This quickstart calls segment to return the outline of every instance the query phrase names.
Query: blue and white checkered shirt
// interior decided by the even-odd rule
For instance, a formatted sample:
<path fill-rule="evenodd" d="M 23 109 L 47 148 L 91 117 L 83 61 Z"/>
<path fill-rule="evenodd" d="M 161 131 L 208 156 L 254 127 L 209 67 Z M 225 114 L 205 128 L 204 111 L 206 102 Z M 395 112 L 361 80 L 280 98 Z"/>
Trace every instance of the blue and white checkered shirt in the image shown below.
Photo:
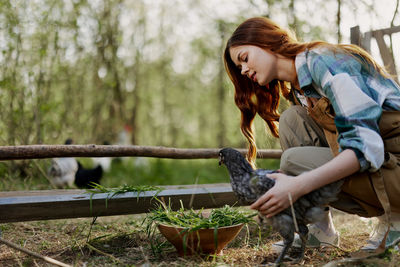
<path fill-rule="evenodd" d="M 379 132 L 379 120 L 383 110 L 400 110 L 400 87 L 391 79 L 385 78 L 373 69 L 370 73 L 357 59 L 346 53 L 335 52 L 323 47 L 304 51 L 296 56 L 295 63 L 299 83 L 306 97 L 312 97 L 319 98 L 323 95 L 330 100 L 335 112 L 335 122 L 338 132 L 338 141 L 341 151 L 348 149 L 355 151 L 361 166 L 361 171 L 369 170 L 374 172 L 381 167 L 384 161 L 384 144 Z"/>

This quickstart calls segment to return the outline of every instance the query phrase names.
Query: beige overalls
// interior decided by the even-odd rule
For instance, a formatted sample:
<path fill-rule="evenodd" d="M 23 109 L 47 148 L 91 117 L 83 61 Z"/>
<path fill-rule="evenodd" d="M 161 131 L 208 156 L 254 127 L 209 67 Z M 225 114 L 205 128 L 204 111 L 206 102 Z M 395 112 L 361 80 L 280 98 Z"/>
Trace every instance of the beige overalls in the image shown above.
<path fill-rule="evenodd" d="M 385 162 L 380 170 L 373 173 L 366 171 L 361 173 L 357 173 L 346 178 L 341 192 L 338 196 L 339 200 L 331 204 L 334 208 L 365 217 L 378 216 L 384 214 L 385 210 L 400 213 L 400 112 L 392 112 L 384 111 L 379 123 L 381 136 L 385 145 Z M 316 168 L 331 160 L 338 152 L 338 147 L 336 129 L 333 119 L 334 119 L 333 111 L 327 99 L 322 98 L 307 109 L 299 105 L 295 105 L 286 110 L 281 116 L 279 123 L 279 130 L 281 146 L 284 152 L 281 158 L 281 170 L 289 175 L 297 175 Z"/>

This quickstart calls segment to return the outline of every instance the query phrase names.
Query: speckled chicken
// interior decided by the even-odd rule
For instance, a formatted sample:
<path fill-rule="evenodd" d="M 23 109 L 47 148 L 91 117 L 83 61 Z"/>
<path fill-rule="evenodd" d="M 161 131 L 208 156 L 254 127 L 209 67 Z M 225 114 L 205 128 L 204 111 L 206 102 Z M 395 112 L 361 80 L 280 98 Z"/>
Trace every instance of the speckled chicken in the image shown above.
<path fill-rule="evenodd" d="M 268 220 L 274 230 L 278 231 L 284 240 L 284 246 L 275 263 L 280 264 L 288 250 L 292 245 L 294 238 L 294 233 L 298 232 L 302 242 L 299 256 L 294 262 L 299 262 L 303 259 L 308 232 L 307 224 L 317 222 L 323 218 L 325 207 L 331 202 L 337 200 L 337 195 L 340 191 L 343 181 L 339 181 L 327 185 L 299 198 L 293 205 L 295 216 L 299 231 L 296 231 L 292 213 L 290 207 L 269 219 Z M 260 169 L 254 170 L 240 152 L 231 148 L 225 148 L 219 151 L 220 162 L 226 165 L 229 172 L 232 189 L 242 203 L 243 204 L 251 204 L 271 188 L 275 185 L 275 181 L 266 176 L 277 171 Z"/>

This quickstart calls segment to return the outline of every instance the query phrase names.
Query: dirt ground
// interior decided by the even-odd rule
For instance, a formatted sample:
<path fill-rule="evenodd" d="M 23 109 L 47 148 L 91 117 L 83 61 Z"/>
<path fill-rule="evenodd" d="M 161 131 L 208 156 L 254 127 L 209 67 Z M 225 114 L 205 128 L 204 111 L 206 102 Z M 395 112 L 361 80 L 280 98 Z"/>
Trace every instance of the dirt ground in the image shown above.
<path fill-rule="evenodd" d="M 269 252 L 272 244 L 280 239 L 276 233 L 271 233 L 270 228 L 265 226 L 260 230 L 257 226 L 244 227 L 236 239 L 224 249 L 222 255 L 207 257 L 195 256 L 180 258 L 173 247 L 158 233 L 150 242 L 142 222 L 145 215 L 99 217 L 92 225 L 93 218 L 11 223 L 1 225 L 2 237 L 32 251 L 58 260 L 73 266 L 196 266 L 257 266 L 265 259 L 271 262 L 275 260 L 277 255 Z M 341 243 L 339 248 L 333 248 L 307 249 L 303 266 L 323 266 L 330 262 L 350 257 L 350 253 L 356 251 L 366 240 L 376 221 L 372 219 L 362 219 L 357 216 L 350 215 L 334 210 L 334 223 L 341 236 Z M 22 253 L 3 244 L 0 248 L 0 266 L 52 266 L 44 261 Z M 400 252 L 388 252 L 382 256 L 360 261 L 341 263 L 332 266 L 397 266 L 400 261 Z M 296 266 L 287 263 L 286 266 Z"/>

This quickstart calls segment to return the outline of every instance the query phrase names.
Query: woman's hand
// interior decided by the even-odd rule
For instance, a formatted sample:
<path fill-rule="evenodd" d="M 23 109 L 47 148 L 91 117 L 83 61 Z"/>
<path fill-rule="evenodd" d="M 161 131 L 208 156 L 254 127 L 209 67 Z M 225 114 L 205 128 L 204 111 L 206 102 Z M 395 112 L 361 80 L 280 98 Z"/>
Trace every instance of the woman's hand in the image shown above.
<path fill-rule="evenodd" d="M 268 218 L 273 216 L 282 211 L 290 206 L 289 193 L 290 193 L 293 203 L 300 197 L 312 191 L 325 185 L 339 180 L 360 170 L 360 165 L 357 157 L 354 151 L 350 149 L 346 149 L 327 163 L 315 169 L 303 173 L 298 176 L 293 177 L 280 173 L 267 174 L 269 175 L 267 176 L 276 181 L 274 186 L 254 203 L 250 207 L 257 210 Z"/>
<path fill-rule="evenodd" d="M 275 185 L 255 202 L 249 207 L 256 210 L 257 210 L 268 218 L 273 216 L 290 206 L 289 193 L 290 193 L 292 200 L 293 204 L 297 199 L 303 195 L 301 192 L 301 188 L 298 177 L 289 176 L 282 173 L 274 173 L 272 174 L 268 174 L 268 177 L 275 180 Z"/>

